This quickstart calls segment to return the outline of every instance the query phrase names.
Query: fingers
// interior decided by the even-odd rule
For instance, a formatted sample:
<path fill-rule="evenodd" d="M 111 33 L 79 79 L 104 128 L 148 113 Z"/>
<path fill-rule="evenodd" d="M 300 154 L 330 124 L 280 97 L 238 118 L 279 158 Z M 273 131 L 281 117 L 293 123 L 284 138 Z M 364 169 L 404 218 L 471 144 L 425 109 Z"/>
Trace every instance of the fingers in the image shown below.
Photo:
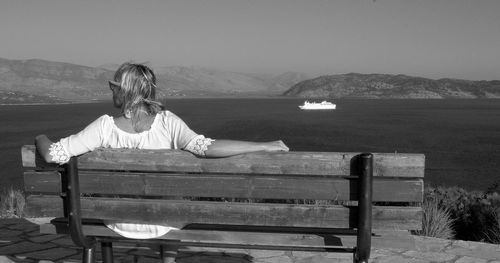
<path fill-rule="evenodd" d="M 289 150 L 289 146 L 288 148 L 282 140 L 278 140 L 278 141 L 271 142 L 272 147 L 271 145 L 270 151 L 283 151 L 288 152 Z"/>
<path fill-rule="evenodd" d="M 282 151 L 289 151 L 289 146 L 288 148 L 282 140 L 279 140 L 280 145 L 282 149 Z"/>

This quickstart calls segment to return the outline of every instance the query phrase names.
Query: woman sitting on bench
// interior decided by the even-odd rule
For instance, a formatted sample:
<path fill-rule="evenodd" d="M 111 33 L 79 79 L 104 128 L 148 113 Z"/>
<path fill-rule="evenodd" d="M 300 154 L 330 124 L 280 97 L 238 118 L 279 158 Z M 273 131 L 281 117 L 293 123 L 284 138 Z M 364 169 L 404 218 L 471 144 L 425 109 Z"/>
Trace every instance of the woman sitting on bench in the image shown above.
<path fill-rule="evenodd" d="M 147 149 L 183 149 L 201 157 L 225 157 L 240 154 L 259 151 L 289 151 L 288 147 L 280 140 L 268 142 L 253 142 L 229 140 L 212 140 L 194 132 L 178 117 L 173 113 L 164 109 L 162 104 L 155 100 L 156 86 L 156 77 L 151 69 L 142 64 L 124 63 L 116 70 L 113 81 L 109 81 L 109 86 L 112 92 L 114 106 L 121 109 L 121 116 L 113 117 L 106 115 L 101 116 L 78 133 L 54 142 L 44 135 L 37 136 L 35 142 L 37 149 L 46 162 L 62 164 L 68 162 L 71 157 L 83 154 L 100 147 Z M 167 226 L 136 224 L 113 222 L 105 222 L 107 226 L 123 236 L 134 238 L 153 238 L 163 235 L 173 228 Z"/>

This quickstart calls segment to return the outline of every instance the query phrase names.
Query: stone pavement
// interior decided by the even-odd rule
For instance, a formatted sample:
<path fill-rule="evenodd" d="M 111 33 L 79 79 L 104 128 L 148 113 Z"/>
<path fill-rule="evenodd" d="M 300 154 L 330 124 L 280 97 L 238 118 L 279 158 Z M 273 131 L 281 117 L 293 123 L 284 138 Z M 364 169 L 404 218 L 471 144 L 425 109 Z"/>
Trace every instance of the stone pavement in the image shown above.
<path fill-rule="evenodd" d="M 413 246 L 402 245 L 395 242 L 373 243 L 370 263 L 432 263 L 436 262 L 457 263 L 500 263 L 500 245 L 495 245 L 476 242 L 455 241 L 415 236 L 411 236 Z M 28 263 L 75 262 L 81 261 L 81 252 L 78 247 L 74 246 L 70 238 L 66 236 L 46 235 L 39 234 L 37 225 L 22 219 L 0 219 L 0 263 L 24 262 Z M 352 263 L 352 255 L 347 253 L 325 253 L 249 250 L 226 249 L 185 248 L 180 251 L 177 258 L 177 263 L 192 263 L 196 262 L 211 263 L 247 263 L 251 262 L 264 263 L 290 263 L 294 262 L 309 263 L 323 262 L 346 263 Z M 154 262 L 159 262 L 159 255 L 155 250 L 142 247 L 136 247 L 130 244 L 114 244 L 115 262 L 137 262 L 141 263 Z M 99 260 L 99 250 L 97 254 Z"/>

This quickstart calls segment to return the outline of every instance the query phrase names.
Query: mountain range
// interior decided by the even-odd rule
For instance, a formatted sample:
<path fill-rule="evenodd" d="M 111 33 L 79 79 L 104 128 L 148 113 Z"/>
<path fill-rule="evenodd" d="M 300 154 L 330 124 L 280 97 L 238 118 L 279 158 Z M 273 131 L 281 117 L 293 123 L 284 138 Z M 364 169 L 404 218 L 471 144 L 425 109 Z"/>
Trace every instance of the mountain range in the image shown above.
<path fill-rule="evenodd" d="M 32 103 L 36 101 L 49 103 L 59 101 L 77 102 L 105 100 L 110 98 L 111 93 L 107 85 L 107 81 L 111 80 L 118 65 L 108 64 L 97 67 L 93 67 L 35 59 L 25 60 L 10 60 L 0 58 L 0 103 Z M 280 75 L 252 74 L 234 72 L 198 67 L 187 67 L 173 66 L 167 67 L 152 68 L 157 75 L 158 97 L 172 96 L 177 97 L 223 97 L 236 96 L 240 97 L 257 96 L 276 96 L 280 95 L 294 84 L 309 78 L 306 74 L 289 72 Z"/>
<path fill-rule="evenodd" d="M 311 78 L 306 73 L 288 72 L 279 75 L 243 73 L 226 71 L 209 68 L 172 66 L 153 68 L 157 76 L 158 97 L 259 97 L 286 96 L 308 98 L 500 98 L 500 81 L 475 81 L 452 79 L 442 79 L 434 80 L 425 78 L 402 75 L 353 73 L 336 75 L 329 75 Z M 107 85 L 118 65 L 110 64 L 94 67 L 36 59 L 24 60 L 12 60 L 0 58 L 0 104 L 82 102 L 109 100 L 111 93 Z"/>
<path fill-rule="evenodd" d="M 403 75 L 377 74 L 368 74 L 350 73 L 346 74 L 322 76 L 312 79 L 303 81 L 293 86 L 283 94 L 286 96 L 293 96 L 307 98 L 417 98 L 437 99 L 457 98 L 500 98 L 500 80 L 484 81 L 475 81 L 445 78 L 436 80 L 426 78 Z"/>

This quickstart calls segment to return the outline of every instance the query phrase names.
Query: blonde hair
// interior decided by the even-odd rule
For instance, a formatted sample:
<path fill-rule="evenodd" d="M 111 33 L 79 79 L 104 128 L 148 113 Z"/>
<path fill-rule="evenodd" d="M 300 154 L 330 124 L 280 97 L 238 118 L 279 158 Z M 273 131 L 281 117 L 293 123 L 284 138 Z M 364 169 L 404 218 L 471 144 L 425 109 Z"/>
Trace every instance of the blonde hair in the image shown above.
<path fill-rule="evenodd" d="M 122 113 L 127 117 L 131 119 L 133 127 L 136 132 L 141 132 L 147 129 L 147 120 L 153 117 L 159 112 L 163 110 L 163 106 L 160 102 L 156 101 L 156 77 L 151 69 L 145 65 L 132 63 L 127 63 L 121 65 L 116 71 L 114 75 L 114 81 L 120 84 L 120 88 L 115 95 L 115 106 L 121 108 Z"/>

